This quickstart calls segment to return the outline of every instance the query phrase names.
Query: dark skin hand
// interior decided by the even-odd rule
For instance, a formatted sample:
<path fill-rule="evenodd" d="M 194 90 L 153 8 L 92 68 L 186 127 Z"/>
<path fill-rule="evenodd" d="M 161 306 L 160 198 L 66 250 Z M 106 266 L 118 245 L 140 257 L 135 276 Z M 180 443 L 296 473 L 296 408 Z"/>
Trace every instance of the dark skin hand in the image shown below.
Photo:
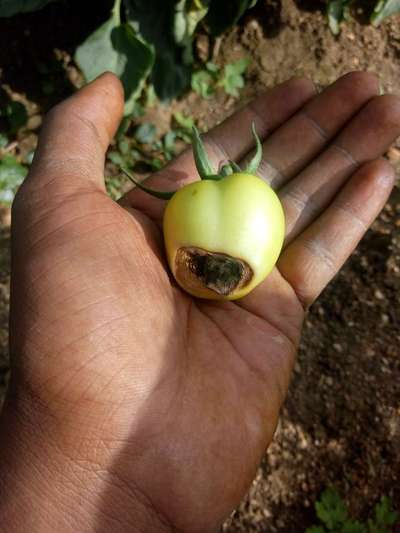
<path fill-rule="evenodd" d="M 252 293 L 235 303 L 194 300 L 176 286 L 166 268 L 160 224 L 165 203 L 134 189 L 117 204 L 106 195 L 104 184 L 104 155 L 120 121 L 123 108 L 123 93 L 118 79 L 107 73 L 56 107 L 47 117 L 30 173 L 13 206 L 11 328 L 12 382 L 1 420 L 0 483 L 0 516 L 6 532 L 74 532 L 180 531 L 203 532 L 215 530 L 242 499 L 274 434 L 279 412 L 287 391 L 306 309 L 336 274 L 386 202 L 394 181 L 394 171 L 381 155 L 400 133 L 400 100 L 392 95 L 379 96 L 378 80 L 369 73 L 351 73 L 317 95 L 311 81 L 295 78 L 265 93 L 204 136 L 214 164 L 229 158 L 242 162 L 254 149 L 251 126 L 253 120 L 263 141 L 264 157 L 259 173 L 278 191 L 286 213 L 287 233 L 284 250 L 273 273 Z M 149 186 L 170 191 L 198 178 L 190 149 L 148 180 Z"/>

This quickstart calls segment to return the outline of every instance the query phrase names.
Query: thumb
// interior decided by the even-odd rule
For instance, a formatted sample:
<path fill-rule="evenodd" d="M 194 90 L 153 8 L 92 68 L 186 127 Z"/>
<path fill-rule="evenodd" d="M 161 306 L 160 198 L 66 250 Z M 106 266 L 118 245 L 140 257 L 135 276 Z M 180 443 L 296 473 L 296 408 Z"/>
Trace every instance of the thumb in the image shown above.
<path fill-rule="evenodd" d="M 50 183 L 57 185 L 56 192 L 75 192 L 92 184 L 104 191 L 104 167 L 105 153 L 122 117 L 124 101 L 122 84 L 114 74 L 107 72 L 52 109 L 46 117 L 39 138 L 39 142 L 31 169 L 26 181 L 27 187 L 34 186 L 35 190 L 41 189 Z"/>

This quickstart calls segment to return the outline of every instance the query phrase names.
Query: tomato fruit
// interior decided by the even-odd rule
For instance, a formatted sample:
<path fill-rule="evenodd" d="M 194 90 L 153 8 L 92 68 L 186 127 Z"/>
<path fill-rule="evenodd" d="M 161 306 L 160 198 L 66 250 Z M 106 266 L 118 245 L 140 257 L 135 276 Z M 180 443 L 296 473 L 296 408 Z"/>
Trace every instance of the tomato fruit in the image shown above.
<path fill-rule="evenodd" d="M 202 179 L 189 184 L 172 193 L 163 193 L 149 189 L 130 177 L 138 186 L 157 197 L 169 199 L 163 218 L 163 230 L 166 253 L 170 269 L 179 285 L 190 294 L 199 298 L 233 300 L 245 296 L 267 277 L 278 259 L 283 243 L 285 230 L 284 213 L 279 198 L 270 186 L 255 174 L 261 159 L 262 149 L 261 144 L 253 127 L 257 145 L 257 151 L 246 169 L 242 172 L 236 163 L 231 162 L 223 167 L 220 174 L 214 173 L 197 130 L 194 131 L 193 145 L 196 165 Z"/>

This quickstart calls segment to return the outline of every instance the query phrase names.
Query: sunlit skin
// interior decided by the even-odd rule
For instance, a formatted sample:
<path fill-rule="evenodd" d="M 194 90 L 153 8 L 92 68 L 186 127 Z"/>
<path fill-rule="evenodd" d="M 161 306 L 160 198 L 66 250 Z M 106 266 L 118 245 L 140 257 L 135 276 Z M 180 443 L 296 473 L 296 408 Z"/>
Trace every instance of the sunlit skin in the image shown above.
<path fill-rule="evenodd" d="M 244 167 L 254 148 L 252 121 L 263 143 L 263 157 L 258 174 L 277 192 L 285 213 L 285 240 L 279 259 L 268 277 L 246 296 L 234 302 L 194 299 L 178 287 L 167 265 L 162 236 L 162 221 L 166 203 L 135 188 L 117 204 L 107 196 L 104 184 L 104 157 L 123 114 L 123 96 L 120 81 L 108 73 L 56 107 L 45 120 L 31 171 L 16 200 L 12 216 L 12 263 L 10 345 L 13 375 L 7 402 L 0 419 L 0 528 L 8 533 L 27 531 L 43 533 L 108 533 L 178 531 L 203 533 L 216 530 L 244 496 L 273 435 L 288 387 L 305 312 L 341 267 L 386 202 L 394 182 L 394 171 L 381 156 L 400 133 L 400 102 L 394 95 L 379 96 L 379 81 L 369 73 L 351 73 L 317 94 L 309 79 L 293 79 L 267 91 L 203 137 L 213 165 L 232 159 Z M 152 188 L 173 191 L 198 179 L 191 148 L 145 182 Z"/>

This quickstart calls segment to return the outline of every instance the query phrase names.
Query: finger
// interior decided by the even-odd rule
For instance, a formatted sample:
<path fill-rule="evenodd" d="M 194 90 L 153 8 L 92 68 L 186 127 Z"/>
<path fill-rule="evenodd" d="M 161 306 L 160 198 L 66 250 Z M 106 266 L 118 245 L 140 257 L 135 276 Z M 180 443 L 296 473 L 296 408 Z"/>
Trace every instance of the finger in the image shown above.
<path fill-rule="evenodd" d="M 253 122 L 260 139 L 265 139 L 273 130 L 279 126 L 291 116 L 307 101 L 315 95 L 315 87 L 310 80 L 302 78 L 293 78 L 271 89 L 251 102 L 246 106 L 204 135 L 204 139 L 207 151 L 216 167 L 222 161 L 241 159 L 254 145 L 254 137 L 252 131 Z"/>
<path fill-rule="evenodd" d="M 48 113 L 39 137 L 39 143 L 27 182 L 34 183 L 35 190 L 52 182 L 71 191 L 76 187 L 85 186 L 89 183 L 104 190 L 104 177 L 103 179 L 105 153 L 122 117 L 123 109 L 123 90 L 120 81 L 114 74 L 105 73 L 69 98 L 59 104 Z"/>
<path fill-rule="evenodd" d="M 377 78 L 369 72 L 353 72 L 342 77 L 324 91 L 312 99 L 294 116 L 263 143 L 263 157 L 258 174 L 275 188 L 279 188 L 304 168 L 324 147 L 337 133 L 354 114 L 374 96 L 379 93 L 379 86 Z"/>
<path fill-rule="evenodd" d="M 330 202 L 339 189 L 359 165 L 381 156 L 400 133 L 400 98 L 390 95 L 373 98 L 346 127 L 329 147 L 310 165 L 297 177 L 285 186 L 280 192 L 280 197 L 285 211 L 286 223 L 286 243 L 290 242 L 308 226 L 323 210 Z"/>
<path fill-rule="evenodd" d="M 391 166 L 385 160 L 381 159 L 363 165 L 354 175 L 324 213 L 286 248 L 278 263 L 278 267 L 283 276 L 293 287 L 299 299 L 305 307 L 311 304 L 337 272 L 354 249 L 370 225 L 383 207 L 389 195 L 394 183 L 394 172 Z"/>
<path fill-rule="evenodd" d="M 213 164 L 217 167 L 221 161 L 241 158 L 255 144 L 250 125 L 254 122 L 261 139 L 285 121 L 300 107 L 315 94 L 314 85 L 309 80 L 294 78 L 272 89 L 249 104 L 203 136 L 207 151 Z M 199 178 L 194 163 L 191 146 L 182 154 L 161 171 L 153 175 L 145 184 L 151 187 L 169 191 L 173 190 Z M 146 193 L 134 188 L 121 199 L 121 204 L 139 209 L 155 219 L 160 219 L 164 210 L 165 202 L 149 197 Z"/>

